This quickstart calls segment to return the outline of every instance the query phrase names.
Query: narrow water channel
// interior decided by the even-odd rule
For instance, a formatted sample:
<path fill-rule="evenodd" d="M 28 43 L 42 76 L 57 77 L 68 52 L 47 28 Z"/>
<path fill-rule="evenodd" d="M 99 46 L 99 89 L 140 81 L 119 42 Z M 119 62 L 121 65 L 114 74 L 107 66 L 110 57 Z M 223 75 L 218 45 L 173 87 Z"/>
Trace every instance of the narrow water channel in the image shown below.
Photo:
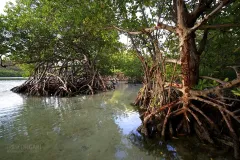
<path fill-rule="evenodd" d="M 88 96 L 80 96 L 68 98 L 44 97 L 27 97 L 23 95 L 15 94 L 10 91 L 11 88 L 24 82 L 24 80 L 0 80 L 0 159 L 27 160 L 85 160 L 116 160 L 126 159 L 133 160 L 178 159 L 225 159 L 224 156 L 214 152 L 210 148 L 204 149 L 204 145 L 193 139 L 189 140 L 174 140 L 170 142 L 157 141 L 152 139 L 147 139 L 138 134 L 136 130 L 141 123 L 138 112 L 130 103 L 134 101 L 140 86 L 120 84 L 116 90 Z"/>

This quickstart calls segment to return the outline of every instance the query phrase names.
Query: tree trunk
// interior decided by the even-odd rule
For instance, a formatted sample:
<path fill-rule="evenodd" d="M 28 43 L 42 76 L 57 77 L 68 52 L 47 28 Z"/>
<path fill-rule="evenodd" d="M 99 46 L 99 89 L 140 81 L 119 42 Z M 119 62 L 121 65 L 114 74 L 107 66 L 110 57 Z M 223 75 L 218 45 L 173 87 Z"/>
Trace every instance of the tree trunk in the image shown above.
<path fill-rule="evenodd" d="M 198 83 L 199 75 L 199 71 L 200 57 L 198 53 L 196 48 L 195 37 L 195 33 L 190 31 L 190 29 L 194 24 L 195 20 L 191 20 L 191 17 L 187 11 L 185 4 L 183 1 L 179 0 L 177 6 L 177 24 L 176 33 L 178 34 L 179 40 L 179 48 L 182 76 L 182 82 L 183 88 L 182 88 L 185 104 L 189 104 L 189 100 L 188 97 L 190 96 L 189 92 L 191 88 L 192 87 Z"/>
<path fill-rule="evenodd" d="M 195 35 L 193 34 L 186 35 L 185 33 L 179 35 L 180 45 L 181 43 L 180 50 L 181 66 L 183 82 L 183 86 L 188 86 L 189 89 L 198 83 L 199 75 L 200 56 L 197 51 L 195 41 Z"/>
<path fill-rule="evenodd" d="M 191 15 L 187 12 L 187 9 L 184 2 L 181 0 L 179 0 L 177 6 L 177 24 L 176 33 L 177 33 L 179 37 L 180 46 L 180 56 L 181 66 L 182 72 L 183 86 L 188 88 L 189 89 L 198 83 L 199 75 L 200 56 L 197 50 L 195 40 L 195 34 L 194 32 L 190 32 L 190 28 L 194 26 L 196 19 L 192 19 Z"/>

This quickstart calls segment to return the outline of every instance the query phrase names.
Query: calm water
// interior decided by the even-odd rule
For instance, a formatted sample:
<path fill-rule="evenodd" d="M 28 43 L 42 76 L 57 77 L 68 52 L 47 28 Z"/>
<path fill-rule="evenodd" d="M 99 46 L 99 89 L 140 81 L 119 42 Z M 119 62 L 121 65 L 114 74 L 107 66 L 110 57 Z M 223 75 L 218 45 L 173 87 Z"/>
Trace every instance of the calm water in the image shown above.
<path fill-rule="evenodd" d="M 137 133 L 136 129 L 141 123 L 138 112 L 133 107 L 129 105 L 134 99 L 140 86 L 126 85 L 119 85 L 116 90 L 91 96 L 80 96 L 69 98 L 57 98 L 53 97 L 47 98 L 28 97 L 10 92 L 11 88 L 24 82 L 24 80 L 0 80 L 0 159 L 8 159 L 29 160 L 33 159 L 40 160 L 52 160 L 56 159 L 61 160 L 115 160 L 127 159 L 131 160 L 180 159 L 224 159 L 222 155 L 216 154 L 208 147 L 204 151 L 205 146 L 200 144 L 197 140 L 191 139 L 191 144 L 188 139 L 174 140 L 167 142 L 158 141 L 150 139 L 146 139 Z"/>

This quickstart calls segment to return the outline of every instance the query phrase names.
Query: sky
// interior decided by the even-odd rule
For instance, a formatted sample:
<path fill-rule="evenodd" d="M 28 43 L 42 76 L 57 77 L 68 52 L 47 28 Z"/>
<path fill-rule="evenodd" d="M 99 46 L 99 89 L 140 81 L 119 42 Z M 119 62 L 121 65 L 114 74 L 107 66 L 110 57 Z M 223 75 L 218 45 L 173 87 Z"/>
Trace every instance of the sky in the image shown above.
<path fill-rule="evenodd" d="M 125 45 L 129 45 L 130 43 L 130 39 L 128 38 L 126 38 L 128 37 L 123 34 L 121 34 L 120 37 L 119 41 L 125 44 Z"/>
<path fill-rule="evenodd" d="M 14 2 L 16 0 L 0 0 L 0 12 L 1 14 L 5 12 L 3 10 L 6 4 L 6 2 L 10 2 L 8 1 Z"/>

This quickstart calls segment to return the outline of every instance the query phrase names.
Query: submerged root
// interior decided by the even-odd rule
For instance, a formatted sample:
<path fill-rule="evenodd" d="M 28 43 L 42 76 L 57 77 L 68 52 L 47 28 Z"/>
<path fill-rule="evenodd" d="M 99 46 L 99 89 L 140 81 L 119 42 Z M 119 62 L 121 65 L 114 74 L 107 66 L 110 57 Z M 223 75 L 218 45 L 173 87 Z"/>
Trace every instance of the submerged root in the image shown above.
<path fill-rule="evenodd" d="M 163 137 L 168 137 L 182 135 L 188 135 L 194 133 L 198 136 L 200 140 L 213 144 L 220 144 L 229 146 L 233 148 L 235 158 L 240 158 L 240 139 L 239 137 L 240 133 L 239 129 L 240 125 L 240 112 L 239 106 L 240 104 L 239 99 L 228 93 L 232 97 L 223 96 L 220 91 L 226 89 L 233 87 L 235 85 L 240 83 L 240 77 L 236 77 L 238 78 L 228 82 L 222 83 L 218 86 L 203 91 L 189 90 L 188 95 L 180 88 L 171 89 L 171 95 L 177 92 L 178 98 L 175 95 L 171 97 L 167 97 L 165 101 L 164 100 L 160 106 L 160 98 L 157 100 L 151 93 L 150 89 L 146 87 L 142 89 L 148 89 L 148 91 L 141 91 L 138 96 L 137 100 L 134 104 L 145 104 L 142 102 L 138 102 L 144 100 L 144 93 L 148 93 L 147 97 L 149 102 L 145 107 L 146 111 L 142 114 L 143 124 L 139 131 L 147 136 L 151 136 L 153 129 L 156 128 L 157 134 L 159 134 Z M 166 95 L 165 91 L 169 91 L 166 89 L 160 94 Z M 174 90 L 183 91 L 182 94 Z M 149 103 L 155 99 L 154 103 Z"/>
<path fill-rule="evenodd" d="M 239 132 L 238 128 L 240 127 L 239 122 L 240 114 L 235 114 L 234 110 L 225 106 L 227 108 L 220 107 L 220 104 L 216 104 L 216 106 L 206 105 L 206 103 L 204 107 L 197 107 L 194 104 L 186 108 L 181 101 L 175 101 L 158 108 L 151 111 L 147 111 L 143 117 L 143 125 L 139 131 L 147 136 L 152 136 L 153 131 L 152 129 L 154 123 L 156 124 L 157 131 L 162 137 L 166 137 L 182 135 L 188 135 L 194 132 L 203 142 L 207 142 L 212 144 L 216 143 L 221 143 L 225 145 L 231 146 L 234 150 L 234 156 L 239 159 L 239 152 L 240 154 L 239 145 Z M 193 101 L 190 103 L 199 104 L 197 105 L 202 106 L 205 104 L 202 102 Z M 158 120 L 159 121 L 153 122 L 153 117 L 157 116 L 163 117 Z M 230 141 L 222 139 L 222 136 L 229 137 Z M 221 117 L 221 119 L 217 118 Z M 231 121 L 235 121 L 234 123 Z"/>

